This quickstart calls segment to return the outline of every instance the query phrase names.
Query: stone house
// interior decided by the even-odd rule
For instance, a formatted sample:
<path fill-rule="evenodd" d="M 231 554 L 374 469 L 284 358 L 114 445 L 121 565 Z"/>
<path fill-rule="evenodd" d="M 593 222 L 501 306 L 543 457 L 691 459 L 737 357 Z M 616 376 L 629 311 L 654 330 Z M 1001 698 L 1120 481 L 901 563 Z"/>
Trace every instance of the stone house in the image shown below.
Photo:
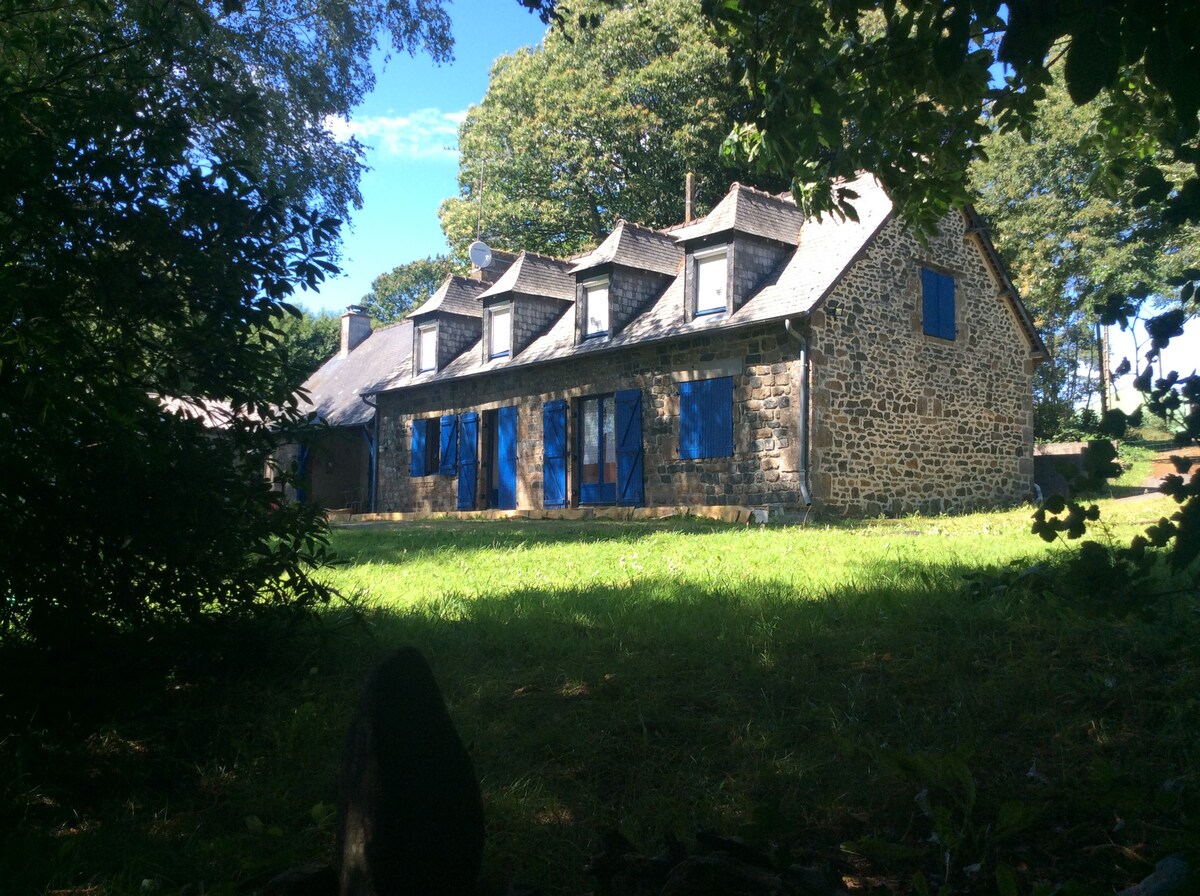
<path fill-rule="evenodd" d="M 595 251 L 567 262 L 527 253 L 494 261 L 486 280 L 448 279 L 437 296 L 411 316 L 411 347 L 362 396 L 375 407 L 374 509 L 384 512 L 601 507 L 743 506 L 780 514 L 815 510 L 833 515 L 932 513 L 1011 503 L 1030 496 L 1033 486 L 1032 373 L 1046 351 L 982 226 L 971 210 L 950 214 L 925 245 L 905 229 L 873 176 L 855 180 L 857 220 L 806 220 L 792 201 L 736 184 L 706 218 L 660 232 L 623 221 Z"/>

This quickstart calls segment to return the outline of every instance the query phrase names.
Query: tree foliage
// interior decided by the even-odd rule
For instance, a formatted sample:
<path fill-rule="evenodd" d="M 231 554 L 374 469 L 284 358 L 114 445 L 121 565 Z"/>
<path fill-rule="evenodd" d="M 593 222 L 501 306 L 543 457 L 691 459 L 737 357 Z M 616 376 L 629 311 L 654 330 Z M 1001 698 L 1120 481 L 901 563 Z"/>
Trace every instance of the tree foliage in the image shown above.
<path fill-rule="evenodd" d="M 704 9 L 717 23 L 753 100 L 753 113 L 732 136 L 730 145 L 769 168 L 792 176 L 793 188 L 806 211 L 852 213 L 853 197 L 839 192 L 834 182 L 864 168 L 877 174 L 905 218 L 925 229 L 932 227 L 944 212 L 969 200 L 967 167 L 984 153 L 988 124 L 984 111 L 1002 128 L 1029 135 L 1057 68 L 1075 105 L 1100 98 L 1099 126 L 1090 139 L 1103 147 L 1092 182 L 1111 189 L 1132 178 L 1147 199 L 1167 199 L 1171 220 L 1200 215 L 1200 144 L 1197 140 L 1200 81 L 1193 76 L 1200 37 L 1200 21 L 1195 2 L 1113 0 L 1099 14 L 1093 4 L 989 0 L 895 2 L 874 0 L 809 1 L 781 4 L 766 0 L 704 0 Z M 1185 180 L 1173 184 L 1154 162 L 1158 150 L 1189 167 Z M 1003 64 L 1005 83 L 993 84 L 994 64 Z"/>
<path fill-rule="evenodd" d="M 281 323 L 296 288 L 315 288 L 329 270 L 339 222 L 326 213 L 354 204 L 360 160 L 355 146 L 338 147 L 321 127 L 325 116 L 346 111 L 369 84 L 366 66 L 376 33 L 389 31 L 397 47 L 446 49 L 439 3 L 350 1 L 312 5 L 284 0 L 249 5 L 188 0 L 68 0 L 54 4 L 1 0 L 0 25 L 0 326 L 0 637 L 29 637 L 44 643 L 82 645 L 100 628 L 136 625 L 152 619 L 320 600 L 328 594 L 307 572 L 322 556 L 324 523 L 312 508 L 280 505 L 261 477 L 272 450 L 299 423 Z"/>
<path fill-rule="evenodd" d="M 454 263 L 447 256 L 437 255 L 399 265 L 375 278 L 372 283 L 371 291 L 363 297 L 362 304 L 376 321 L 391 322 L 402 319 L 426 301 L 455 269 Z"/>
<path fill-rule="evenodd" d="M 620 217 L 656 227 L 683 221 L 686 172 L 695 172 L 696 214 L 706 211 L 739 179 L 769 188 L 783 188 L 787 178 L 724 165 L 718 153 L 722 140 L 746 109 L 743 93 L 730 76 L 726 56 L 692 0 L 653 0 L 611 7 L 600 0 L 577 0 L 560 6 L 561 27 L 550 30 L 541 46 L 499 58 L 492 68 L 487 94 L 481 104 L 472 108 L 460 129 L 459 195 L 444 202 L 440 214 L 449 243 L 460 256 L 481 226 L 496 247 L 566 256 L 601 241 Z"/>
<path fill-rule="evenodd" d="M 1051 84 L 1026 137 L 1016 132 L 993 131 L 984 142 L 987 157 L 976 161 L 971 170 L 972 186 L 978 194 L 977 206 L 993 226 L 992 235 L 1052 355 L 1035 371 L 1035 426 L 1039 437 L 1052 437 L 1069 425 L 1076 410 L 1096 398 L 1097 379 L 1087 373 L 1108 361 L 1099 357 L 1096 330 L 1099 317 L 1095 304 L 1110 292 L 1128 296 L 1142 290 L 1161 301 L 1172 295 L 1171 280 L 1199 261 L 1200 237 L 1194 227 L 1166 224 L 1164 202 L 1137 202 L 1138 187 L 1126 181 L 1110 196 L 1096 190 L 1092 175 L 1103 165 L 1101 148 L 1093 138 L 1100 126 L 1100 102 L 1075 106 L 1060 79 Z M 1179 170 L 1168 170 L 1168 176 L 1182 180 Z"/>
<path fill-rule="evenodd" d="M 312 314 L 306 311 L 295 314 L 286 314 L 277 321 L 277 335 L 281 343 L 290 382 L 298 386 L 339 350 L 341 325 L 339 315 L 328 313 Z"/>

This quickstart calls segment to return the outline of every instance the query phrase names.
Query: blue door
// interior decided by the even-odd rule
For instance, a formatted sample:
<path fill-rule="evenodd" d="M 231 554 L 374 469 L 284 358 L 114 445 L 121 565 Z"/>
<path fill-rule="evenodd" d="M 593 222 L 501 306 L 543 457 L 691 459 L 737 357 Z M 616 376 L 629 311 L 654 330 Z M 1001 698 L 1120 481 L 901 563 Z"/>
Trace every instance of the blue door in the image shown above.
<path fill-rule="evenodd" d="M 478 415 L 472 412 L 462 415 L 458 431 L 458 477 L 457 510 L 476 510 L 476 499 L 478 460 Z"/>
<path fill-rule="evenodd" d="M 567 504 L 566 482 L 567 442 L 566 426 L 567 422 L 567 403 L 564 399 L 545 403 L 543 411 L 543 435 L 544 457 L 543 474 L 544 508 L 564 508 Z"/>
<path fill-rule="evenodd" d="M 617 460 L 615 404 L 613 394 L 583 399 L 579 405 L 580 502 L 586 504 L 614 504 L 616 499 Z"/>
<path fill-rule="evenodd" d="M 498 409 L 494 416 L 494 432 L 491 440 L 492 446 L 491 482 L 489 506 L 498 509 L 515 509 L 516 505 L 517 417 L 517 409 L 514 405 Z"/>
<path fill-rule="evenodd" d="M 640 389 L 618 391 L 615 396 L 616 416 L 617 492 L 617 504 L 627 506 L 641 506 L 644 502 L 642 424 L 642 395 Z"/>

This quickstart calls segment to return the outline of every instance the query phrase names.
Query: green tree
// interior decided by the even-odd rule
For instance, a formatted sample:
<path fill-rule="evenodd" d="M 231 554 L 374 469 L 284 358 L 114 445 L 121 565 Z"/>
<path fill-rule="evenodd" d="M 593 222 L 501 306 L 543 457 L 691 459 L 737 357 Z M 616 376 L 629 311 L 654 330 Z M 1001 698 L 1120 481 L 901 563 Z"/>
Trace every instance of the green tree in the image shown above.
<path fill-rule="evenodd" d="M 447 256 L 437 255 L 399 265 L 375 278 L 372 283 L 371 291 L 364 296 L 361 303 L 376 321 L 390 322 L 402 319 L 426 301 L 455 269 L 454 263 Z"/>
<path fill-rule="evenodd" d="M 339 222 L 325 214 L 354 203 L 360 160 L 354 147 L 339 149 L 322 129 L 323 117 L 349 108 L 360 94 L 374 36 L 389 31 L 395 47 L 445 49 L 440 4 L 354 1 L 316 6 L 282 0 L 253 5 L 185 0 L 66 0 L 57 4 L 0 0 L 0 353 L 0 637 L 28 637 L 47 644 L 86 645 L 97 631 L 162 619 L 323 599 L 328 594 L 307 572 L 322 557 L 323 519 L 307 506 L 280 506 L 261 476 L 272 450 L 299 422 L 280 327 L 295 289 L 315 288 L 329 270 Z"/>
<path fill-rule="evenodd" d="M 746 110 L 743 93 L 729 74 L 726 53 L 718 47 L 694 0 L 651 0 L 612 8 L 597 0 L 577 0 L 561 8 L 562 27 L 550 30 L 541 46 L 499 58 L 492 68 L 487 94 L 481 104 L 472 108 L 460 129 L 459 196 L 444 201 L 440 214 L 450 246 L 460 257 L 481 226 L 495 247 L 567 256 L 602 240 L 620 218 L 658 227 L 683 220 L 686 172 L 695 172 L 695 213 L 707 211 L 737 179 L 774 189 L 786 186 L 786 179 L 723 164 L 718 148 L 731 127 Z"/>
<path fill-rule="evenodd" d="M 1087 373 L 1121 361 L 1099 358 L 1097 301 L 1113 292 L 1128 296 L 1143 289 L 1161 301 L 1171 295 L 1170 281 L 1197 263 L 1200 244 L 1195 228 L 1167 225 L 1162 202 L 1137 203 L 1137 186 L 1126 182 L 1110 196 L 1096 190 L 1092 177 L 1102 163 L 1100 145 L 1093 139 L 1100 125 L 1101 109 L 1098 101 L 1076 107 L 1059 78 L 1049 86 L 1026 139 L 1021 133 L 993 131 L 984 142 L 986 158 L 977 160 L 971 170 L 971 183 L 978 196 L 977 205 L 994 227 L 992 235 L 1036 321 L 1052 357 L 1035 371 L 1035 424 L 1039 437 L 1051 437 L 1072 423 L 1076 409 L 1096 398 L 1098 378 Z"/>
<path fill-rule="evenodd" d="M 801 0 L 783 5 L 769 0 L 704 0 L 704 8 L 716 23 L 750 94 L 754 110 L 732 136 L 728 146 L 793 179 L 792 187 L 806 211 L 852 213 L 853 197 L 837 190 L 836 181 L 864 169 L 874 172 L 892 195 L 903 217 L 923 228 L 931 228 L 947 210 L 968 201 L 967 167 L 983 155 L 988 126 L 984 111 L 1003 128 L 1028 134 L 1058 68 L 1073 102 L 1079 106 L 1100 97 L 1099 127 L 1091 139 L 1103 148 L 1093 182 L 1111 189 L 1132 178 L 1147 199 L 1169 199 L 1170 220 L 1200 215 L 1200 144 L 1197 140 L 1200 82 L 1192 76 L 1200 43 L 1200 19 L 1195 2 L 1113 0 L 1099 15 L 1092 4 L 989 0 L 890 2 L 883 0 Z M 1186 179 L 1173 185 L 1155 162 L 1157 149 L 1189 167 Z M 1007 74 L 1003 83 L 994 83 L 993 66 L 1000 62 Z"/>
<path fill-rule="evenodd" d="M 286 314 L 277 322 L 278 334 L 285 356 L 289 379 L 298 386 L 338 351 L 340 342 L 340 316 L 332 313 L 309 314 L 306 310 L 296 314 Z"/>

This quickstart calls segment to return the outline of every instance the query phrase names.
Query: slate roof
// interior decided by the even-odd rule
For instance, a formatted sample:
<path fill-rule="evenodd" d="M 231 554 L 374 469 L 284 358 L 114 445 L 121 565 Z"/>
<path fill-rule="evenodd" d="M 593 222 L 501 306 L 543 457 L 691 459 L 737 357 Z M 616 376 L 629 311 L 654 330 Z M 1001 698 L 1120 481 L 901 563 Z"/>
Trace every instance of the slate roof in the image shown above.
<path fill-rule="evenodd" d="M 672 276 L 678 273 L 685 253 L 671 236 L 659 231 L 620 220 L 611 234 L 593 251 L 575 261 L 568 272 L 575 274 L 591 270 L 607 263 L 615 263 L 628 267 Z"/>
<path fill-rule="evenodd" d="M 795 252 L 775 274 L 734 313 L 682 318 L 684 280 L 681 271 L 662 294 L 620 332 L 608 339 L 577 342 L 575 312 L 568 306 L 554 324 L 515 357 L 484 360 L 481 342 L 475 343 L 438 372 L 422 374 L 421 383 L 433 383 L 612 350 L 689 335 L 726 330 L 801 315 L 811 311 L 833 289 L 850 266 L 892 214 L 891 200 L 871 175 L 863 175 L 849 184 L 861 197 L 854 202 L 859 221 L 839 220 L 831 216 L 805 221 Z M 367 391 L 374 393 L 413 385 L 413 377 L 409 369 L 394 369 Z M 766 194 L 753 191 L 755 196 L 786 204 Z M 486 294 L 504 292 L 500 282 Z M 747 190 L 735 185 L 730 195 Z M 678 239 L 678 229 L 669 234 Z"/>
<path fill-rule="evenodd" d="M 410 319 L 378 329 L 345 356 L 336 355 L 305 381 L 302 387 L 307 396 L 301 398 L 300 409 L 317 413 L 322 421 L 334 426 L 366 425 L 373 419 L 374 409 L 365 403 L 360 396 L 381 380 L 394 375 L 399 370 L 412 370 L 411 358 L 413 343 L 413 324 Z"/>
<path fill-rule="evenodd" d="M 736 183 L 706 218 L 670 230 L 671 236 L 682 244 L 708 236 L 734 231 L 760 237 L 793 246 L 799 237 L 805 217 L 790 198 L 783 198 Z"/>
<path fill-rule="evenodd" d="M 571 302 L 575 299 L 576 287 L 575 278 L 568 272 L 569 262 L 522 251 L 513 263 L 495 283 L 480 294 L 479 299 L 485 299 L 509 293 L 516 293 L 556 299 Z"/>
<path fill-rule="evenodd" d="M 419 319 L 440 312 L 476 318 L 483 316 L 479 298 L 488 286 L 483 282 L 451 274 L 429 299 L 409 315 L 409 319 Z"/>

